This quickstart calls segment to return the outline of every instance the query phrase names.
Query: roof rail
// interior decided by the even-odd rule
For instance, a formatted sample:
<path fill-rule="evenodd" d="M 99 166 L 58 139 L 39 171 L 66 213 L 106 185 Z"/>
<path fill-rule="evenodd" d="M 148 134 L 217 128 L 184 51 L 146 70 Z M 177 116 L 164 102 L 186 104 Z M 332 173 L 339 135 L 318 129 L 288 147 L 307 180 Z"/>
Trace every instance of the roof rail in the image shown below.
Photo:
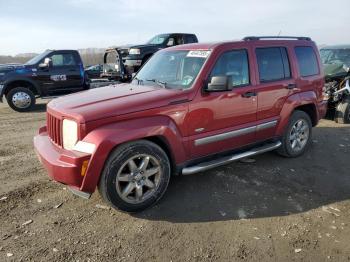
<path fill-rule="evenodd" d="M 311 41 L 311 38 L 309 37 L 303 37 L 287 36 L 248 36 L 243 38 L 244 41 L 256 40 L 267 39 L 289 39 L 302 40 Z"/>

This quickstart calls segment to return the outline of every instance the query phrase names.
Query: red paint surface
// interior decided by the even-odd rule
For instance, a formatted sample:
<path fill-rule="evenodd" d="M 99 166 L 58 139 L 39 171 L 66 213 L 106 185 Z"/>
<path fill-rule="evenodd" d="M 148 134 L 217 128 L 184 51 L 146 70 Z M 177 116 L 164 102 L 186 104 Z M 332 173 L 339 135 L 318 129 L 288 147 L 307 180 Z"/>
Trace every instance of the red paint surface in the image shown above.
<path fill-rule="evenodd" d="M 170 149 L 172 158 L 177 166 L 191 160 L 230 149 L 234 149 L 248 144 L 282 135 L 291 114 L 296 107 L 307 104 L 313 105 L 316 109 L 317 121 L 325 115 L 326 105 L 322 100 L 323 74 L 306 78 L 300 78 L 295 58 L 294 46 L 313 46 L 318 54 L 315 44 L 309 41 L 266 41 L 241 41 L 228 43 L 208 44 L 195 44 L 178 46 L 160 51 L 165 52 L 172 50 L 212 50 L 211 54 L 198 76 L 192 88 L 188 90 L 177 90 L 165 89 L 151 86 L 124 84 L 91 90 L 56 99 L 48 104 L 48 113 L 60 119 L 68 118 L 73 119 L 79 123 L 79 139 L 96 145 L 96 150 L 91 156 L 62 149 L 52 143 L 48 137 L 45 128 L 41 129 L 39 135 L 34 138 L 34 144 L 40 158 L 52 178 L 60 182 L 77 187 L 86 192 L 94 192 L 107 158 L 111 151 L 119 145 L 126 142 L 154 136 L 161 137 Z M 250 85 L 236 88 L 231 91 L 207 93 L 203 91 L 204 84 L 216 61 L 223 52 L 235 49 L 247 49 L 250 67 Z M 292 75 L 291 79 L 269 83 L 259 83 L 258 77 L 257 64 L 255 57 L 255 48 L 264 46 L 283 46 L 287 48 L 290 61 L 290 66 Z M 199 146 L 194 146 L 194 140 L 268 122 L 273 120 L 279 121 L 275 127 L 213 143 Z M 91 159 L 85 177 L 80 176 L 81 163 L 86 159 Z M 243 98 L 242 94 L 249 91 L 257 92 L 257 97 Z M 298 89 L 290 90 L 286 88 L 288 84 L 296 84 Z M 201 133 L 195 130 L 203 127 Z"/>

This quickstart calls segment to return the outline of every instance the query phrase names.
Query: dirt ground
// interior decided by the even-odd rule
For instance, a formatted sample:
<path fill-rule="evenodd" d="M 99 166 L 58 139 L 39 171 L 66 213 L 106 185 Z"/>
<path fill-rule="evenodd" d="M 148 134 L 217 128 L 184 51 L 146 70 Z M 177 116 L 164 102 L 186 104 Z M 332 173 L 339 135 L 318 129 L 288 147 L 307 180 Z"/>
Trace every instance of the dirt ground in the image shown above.
<path fill-rule="evenodd" d="M 350 261 L 350 126 L 337 124 L 325 119 L 314 130 L 312 147 L 304 156 L 296 159 L 281 158 L 273 152 L 258 156 L 255 163 L 236 163 L 192 176 L 174 177 L 165 196 L 155 207 L 136 215 L 132 215 L 109 209 L 96 192 L 89 201 L 73 196 L 65 186 L 50 181 L 33 151 L 32 139 L 39 127 L 45 123 L 45 102 L 40 101 L 34 113 L 17 113 L 8 108 L 6 104 L 0 104 L 0 261 L 193 261 Z"/>

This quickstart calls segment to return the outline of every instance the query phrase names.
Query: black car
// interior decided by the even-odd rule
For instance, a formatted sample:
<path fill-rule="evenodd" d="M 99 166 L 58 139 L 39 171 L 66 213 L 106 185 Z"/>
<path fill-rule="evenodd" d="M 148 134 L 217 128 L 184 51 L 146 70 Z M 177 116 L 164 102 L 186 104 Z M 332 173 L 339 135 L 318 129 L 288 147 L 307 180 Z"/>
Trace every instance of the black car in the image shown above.
<path fill-rule="evenodd" d="M 4 95 L 10 107 L 15 110 L 21 112 L 30 110 L 34 105 L 37 97 L 42 97 L 70 93 L 82 90 L 89 89 L 89 84 L 84 70 L 83 63 L 77 50 L 48 50 L 43 53 L 33 58 L 24 64 L 10 64 L 0 65 L 0 103 Z"/>
<path fill-rule="evenodd" d="M 116 48 L 121 55 L 121 59 L 124 66 L 126 70 L 130 75 L 138 70 L 154 53 L 161 49 L 177 45 L 193 43 L 197 43 L 198 41 L 196 34 L 180 33 L 168 33 L 166 34 L 161 34 L 157 35 L 150 39 L 147 43 L 140 45 L 130 45 Z"/>

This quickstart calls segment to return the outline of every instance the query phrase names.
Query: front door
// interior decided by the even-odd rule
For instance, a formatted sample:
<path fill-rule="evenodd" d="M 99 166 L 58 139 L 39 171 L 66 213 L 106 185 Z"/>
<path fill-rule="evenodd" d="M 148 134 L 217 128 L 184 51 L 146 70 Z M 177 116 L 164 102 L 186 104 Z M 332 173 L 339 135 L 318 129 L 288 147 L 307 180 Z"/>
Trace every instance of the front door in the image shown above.
<path fill-rule="evenodd" d="M 189 113 L 186 122 L 188 127 L 190 148 L 192 158 L 196 158 L 241 147 L 254 142 L 255 138 L 255 127 L 257 104 L 255 89 L 251 82 L 249 68 L 248 50 L 243 49 L 237 50 L 229 50 L 222 53 L 215 64 L 210 73 L 209 80 L 214 76 L 228 76 L 232 81 L 232 90 L 216 92 L 199 92 L 195 98 L 189 106 Z"/>
<path fill-rule="evenodd" d="M 288 96 L 292 94 L 296 88 L 296 84 L 292 74 L 289 59 L 288 47 L 273 46 L 271 47 L 256 47 L 255 50 L 256 66 L 258 70 L 257 77 L 258 81 L 256 89 L 258 97 L 257 119 L 259 128 L 257 128 L 257 140 L 264 140 L 274 137 L 281 110 Z"/>
<path fill-rule="evenodd" d="M 52 64 L 49 69 L 50 77 L 51 82 L 52 80 L 53 86 L 52 91 L 56 93 L 63 92 L 61 93 L 70 92 L 76 90 L 82 90 L 83 77 L 80 71 L 80 67 L 73 53 L 69 52 L 56 52 L 52 54 L 51 59 Z"/>

